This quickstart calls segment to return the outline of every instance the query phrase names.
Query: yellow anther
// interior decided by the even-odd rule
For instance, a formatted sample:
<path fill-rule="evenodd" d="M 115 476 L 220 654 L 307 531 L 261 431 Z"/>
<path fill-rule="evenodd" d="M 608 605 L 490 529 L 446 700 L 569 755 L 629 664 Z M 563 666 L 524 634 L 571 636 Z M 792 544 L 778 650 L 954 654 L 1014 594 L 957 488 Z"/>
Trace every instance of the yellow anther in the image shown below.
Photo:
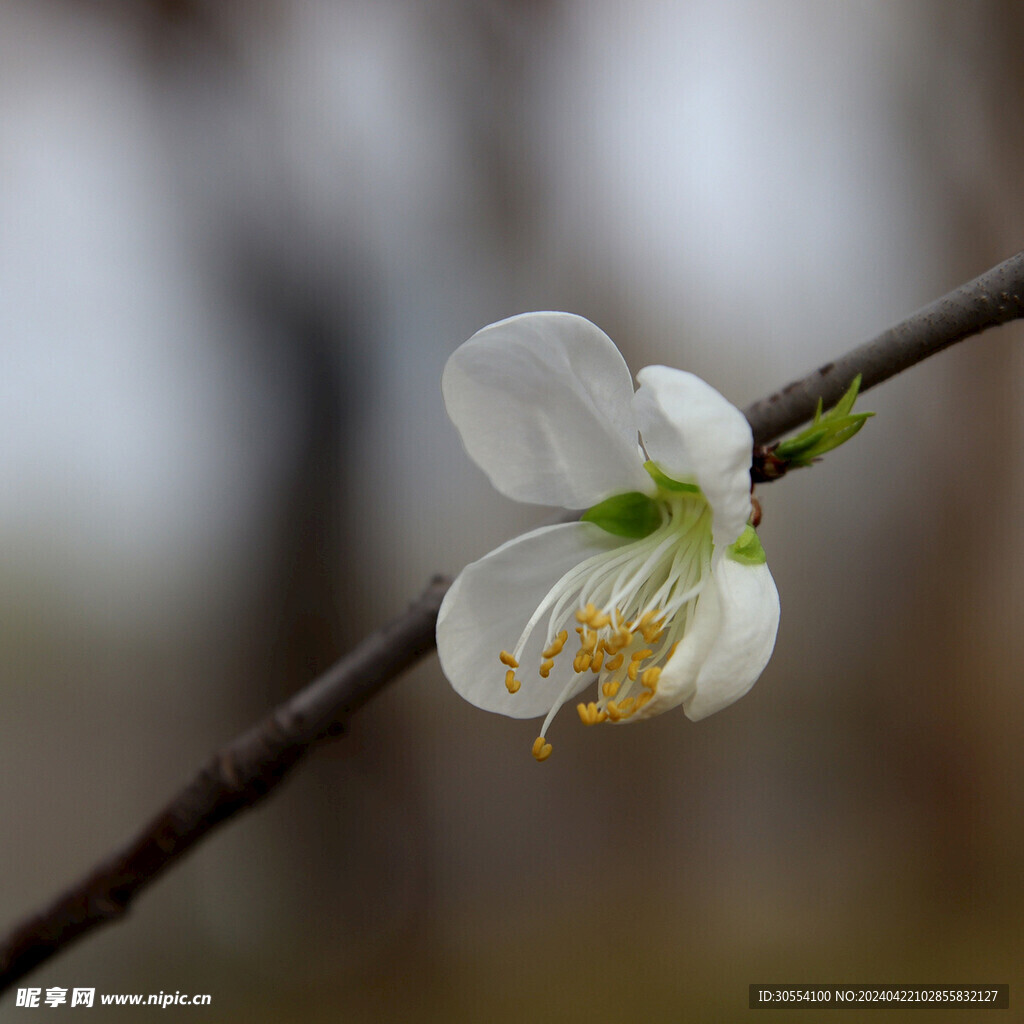
<path fill-rule="evenodd" d="M 653 691 L 656 687 L 661 673 L 661 668 L 655 666 L 645 670 L 641 677 L 641 681 L 643 686 Z"/>
<path fill-rule="evenodd" d="M 594 654 L 598 640 L 598 636 L 596 632 L 588 630 L 581 635 L 581 651 L 591 655 Z"/>
<path fill-rule="evenodd" d="M 541 677 L 546 678 L 548 677 L 550 672 L 554 665 L 554 659 L 547 659 L 542 662 L 539 673 Z"/>
<path fill-rule="evenodd" d="M 584 609 L 578 610 L 575 614 L 576 621 L 582 624 L 589 622 L 593 615 L 597 613 L 598 609 L 591 603 L 587 603 Z"/>
<path fill-rule="evenodd" d="M 634 713 L 634 706 L 635 702 L 633 698 L 628 698 L 618 704 L 613 701 L 609 701 L 606 705 L 606 709 L 609 717 L 615 722 L 625 719 Z"/>
<path fill-rule="evenodd" d="M 510 668 L 506 673 L 505 680 L 505 684 L 507 689 L 510 694 L 514 694 L 520 689 L 521 681 L 515 678 L 514 670 Z"/>
<path fill-rule="evenodd" d="M 552 748 L 551 744 L 547 742 L 543 736 L 539 736 L 534 742 L 532 749 L 532 753 L 534 757 L 538 762 L 542 762 L 548 758 L 552 752 Z"/>
<path fill-rule="evenodd" d="M 643 614 L 636 624 L 634 631 L 641 633 L 646 643 L 652 643 L 656 641 L 663 631 L 664 621 L 664 614 L 657 611 L 651 610 Z"/>
<path fill-rule="evenodd" d="M 581 703 L 577 705 L 577 711 L 583 724 L 588 726 L 601 723 L 606 720 L 608 716 L 605 712 L 598 709 L 596 703 L 592 702 L 587 704 Z"/>
<path fill-rule="evenodd" d="M 654 695 L 652 691 L 645 691 L 637 698 L 636 709 L 638 711 L 650 701 Z"/>
<path fill-rule="evenodd" d="M 514 658 L 512 654 L 504 650 L 502 650 L 499 655 L 500 661 L 511 669 L 515 669 L 519 667 L 518 661 Z"/>
<path fill-rule="evenodd" d="M 576 656 L 573 663 L 573 668 L 576 673 L 581 673 L 591 666 L 592 657 L 589 653 L 581 650 Z"/>
<path fill-rule="evenodd" d="M 602 613 L 598 613 L 591 617 L 589 623 L 592 628 L 597 629 L 601 629 L 610 625 L 612 620 L 609 615 Z"/>
<path fill-rule="evenodd" d="M 577 707 L 578 713 L 583 724 L 589 726 L 597 724 L 602 721 L 607 717 L 603 712 L 600 712 L 593 701 L 588 704 L 580 703 Z"/>
<path fill-rule="evenodd" d="M 602 686 L 602 693 L 607 698 L 615 698 L 620 686 L 619 682 L 613 681 L 607 681 Z"/>
<path fill-rule="evenodd" d="M 616 654 L 630 643 L 631 639 L 631 634 L 626 630 L 615 633 L 604 641 L 606 649 L 609 654 Z"/>
<path fill-rule="evenodd" d="M 609 659 L 605 665 L 605 669 L 608 671 L 614 671 L 621 667 L 624 660 L 624 654 L 620 652 L 613 657 Z"/>
<path fill-rule="evenodd" d="M 634 652 L 631 656 L 631 661 L 637 663 L 649 657 L 653 654 L 653 650 L 647 648 Z"/>
<path fill-rule="evenodd" d="M 634 682 L 636 681 L 639 669 L 639 662 L 634 660 L 630 664 L 627 670 L 627 675 L 630 681 Z"/>
<path fill-rule="evenodd" d="M 553 659 L 561 652 L 568 638 L 568 632 L 562 629 L 557 635 L 555 639 L 549 647 L 542 652 L 542 657 L 546 659 Z"/>
<path fill-rule="evenodd" d="M 603 645 L 599 645 L 597 650 L 592 659 L 590 668 L 595 673 L 599 672 L 602 666 L 605 652 L 604 653 Z"/>

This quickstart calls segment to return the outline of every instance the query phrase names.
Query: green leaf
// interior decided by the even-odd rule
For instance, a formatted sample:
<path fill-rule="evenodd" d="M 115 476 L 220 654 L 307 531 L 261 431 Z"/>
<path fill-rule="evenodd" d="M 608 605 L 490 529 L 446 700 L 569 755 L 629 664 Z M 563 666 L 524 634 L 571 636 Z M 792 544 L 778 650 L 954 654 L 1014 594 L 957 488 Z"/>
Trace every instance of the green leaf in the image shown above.
<path fill-rule="evenodd" d="M 667 491 L 677 492 L 700 493 L 700 489 L 696 484 L 681 482 L 669 477 L 650 460 L 644 463 L 644 467 L 660 488 Z"/>
<path fill-rule="evenodd" d="M 848 416 L 851 412 L 857 397 L 862 379 L 862 375 L 858 374 L 854 379 L 847 390 L 836 405 L 824 418 L 825 420 L 836 419 Z"/>
<path fill-rule="evenodd" d="M 582 521 L 591 522 L 613 535 L 637 539 L 649 536 L 661 523 L 661 514 L 658 503 L 653 499 L 639 492 L 629 492 L 611 497 L 591 507 L 581 517 Z"/>
<path fill-rule="evenodd" d="M 766 554 L 753 526 L 747 525 L 739 537 L 727 550 L 728 556 L 739 563 L 749 565 L 765 564 L 766 560 Z"/>
<path fill-rule="evenodd" d="M 779 444 L 775 450 L 775 454 L 780 458 L 788 460 L 793 460 L 803 455 L 827 436 L 828 432 L 827 428 L 822 427 L 817 429 L 810 429 L 798 435 Z"/>
<path fill-rule="evenodd" d="M 791 467 L 809 466 L 824 454 L 840 446 L 858 433 L 864 423 L 873 413 L 853 413 L 852 409 L 859 393 L 861 377 L 858 373 L 834 408 L 822 415 L 822 402 L 820 398 L 813 422 L 801 432 L 777 445 L 773 452 L 776 457 L 783 460 Z"/>

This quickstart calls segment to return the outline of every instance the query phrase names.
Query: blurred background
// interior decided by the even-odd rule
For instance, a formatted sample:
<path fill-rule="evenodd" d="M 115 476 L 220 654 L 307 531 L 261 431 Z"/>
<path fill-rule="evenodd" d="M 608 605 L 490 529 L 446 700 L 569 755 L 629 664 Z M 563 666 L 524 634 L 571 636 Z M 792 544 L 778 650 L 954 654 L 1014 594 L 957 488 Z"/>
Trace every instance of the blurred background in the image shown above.
<path fill-rule="evenodd" d="M 501 499 L 465 455 L 441 404 L 439 378 L 448 354 L 482 325 L 526 309 L 567 309 L 592 318 L 617 341 L 633 369 L 659 361 L 696 371 L 741 407 L 858 343 L 1024 246 L 1024 11 L 1013 2 L 608 0 L 264 0 L 228 5 L 206 0 L 0 0 L 0 930 L 39 906 L 130 834 L 215 751 L 406 604 L 436 571 L 452 572 L 551 513 Z M 879 415 L 822 466 L 761 489 L 764 543 L 783 601 L 775 659 L 746 699 L 697 726 L 679 712 L 627 730 L 584 730 L 566 713 L 552 729 L 556 755 L 540 768 L 529 755 L 536 724 L 496 718 L 461 702 L 430 657 L 362 711 L 344 738 L 315 755 L 268 805 L 223 829 L 138 901 L 131 915 L 35 972 L 31 985 L 212 994 L 217 1021 L 721 1021 L 745 1019 L 750 982 L 1009 982 L 1023 998 L 1024 668 L 1022 328 L 1015 324 L 964 344 L 871 392 L 861 404 Z"/>

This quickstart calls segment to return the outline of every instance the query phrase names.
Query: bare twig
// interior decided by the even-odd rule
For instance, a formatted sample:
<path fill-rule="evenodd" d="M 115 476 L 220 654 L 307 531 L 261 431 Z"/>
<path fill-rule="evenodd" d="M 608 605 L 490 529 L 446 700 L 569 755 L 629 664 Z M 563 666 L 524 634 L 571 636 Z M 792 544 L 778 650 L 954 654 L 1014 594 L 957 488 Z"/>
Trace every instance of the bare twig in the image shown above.
<path fill-rule="evenodd" d="M 345 719 L 391 680 L 434 648 L 437 612 L 450 581 L 438 576 L 401 617 L 368 637 L 326 673 L 274 711 L 267 719 L 220 751 L 170 803 L 122 847 L 43 909 L 16 926 L 0 945 L 0 992 L 95 927 L 121 918 L 137 894 L 164 873 L 214 828 L 264 799 L 315 744 L 342 731 Z M 763 444 L 811 418 L 820 395 L 827 407 L 838 399 L 858 372 L 863 373 L 862 391 L 962 339 L 1024 315 L 1024 253 L 1020 253 L 855 350 L 745 410 L 757 444 Z"/>
<path fill-rule="evenodd" d="M 755 444 L 768 442 L 801 425 L 813 416 L 819 397 L 827 409 L 841 397 L 858 373 L 862 374 L 861 393 L 945 348 L 987 329 L 1024 316 L 1024 255 L 1022 251 L 910 316 L 877 337 L 748 407 L 744 412 L 752 427 Z"/>
<path fill-rule="evenodd" d="M 59 896 L 51 905 L 18 925 L 0 945 L 0 992 L 93 928 L 121 918 L 137 894 L 161 875 L 220 823 L 261 802 L 285 777 L 296 763 L 318 742 L 343 730 L 344 720 L 389 681 L 433 649 L 436 615 L 450 581 L 437 576 L 402 616 L 369 636 L 323 675 L 279 707 L 261 723 L 219 751 L 189 784 L 127 843 Z"/>

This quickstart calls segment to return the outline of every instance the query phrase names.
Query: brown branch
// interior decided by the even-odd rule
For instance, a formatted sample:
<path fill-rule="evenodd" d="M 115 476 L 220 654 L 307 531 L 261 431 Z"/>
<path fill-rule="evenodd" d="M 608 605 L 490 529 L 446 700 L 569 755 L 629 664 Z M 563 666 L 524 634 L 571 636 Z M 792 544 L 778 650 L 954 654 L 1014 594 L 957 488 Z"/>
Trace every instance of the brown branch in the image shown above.
<path fill-rule="evenodd" d="M 1024 316 L 1024 255 L 1022 251 L 920 310 L 868 342 L 748 407 L 745 414 L 752 427 L 755 445 L 764 444 L 794 429 L 813 417 L 820 396 L 826 409 L 838 401 L 859 372 L 862 376 L 861 392 L 881 383 L 930 356 L 958 342 L 985 330 Z"/>
<path fill-rule="evenodd" d="M 20 923 L 0 945 L 0 992 L 92 929 L 123 917 L 134 898 L 222 822 L 259 803 L 284 779 L 299 760 L 320 741 L 341 731 L 347 718 L 383 686 L 434 648 L 435 618 L 450 581 L 436 576 L 421 596 L 397 619 L 368 637 L 317 680 L 277 708 L 267 719 L 220 750 L 181 792 L 120 849 L 71 886 L 48 907 Z"/>
<path fill-rule="evenodd" d="M 135 897 L 220 824 L 265 799 L 315 744 L 342 731 L 345 719 L 394 678 L 434 648 L 437 612 L 450 581 L 438 576 L 401 617 L 372 634 L 317 680 L 276 709 L 267 719 L 220 751 L 173 800 L 126 844 L 61 894 L 51 905 L 20 923 L 0 944 L 0 992 L 94 928 L 123 917 Z M 1024 253 L 1020 253 L 970 283 L 950 293 L 873 340 L 745 410 L 759 446 L 811 418 L 820 395 L 827 407 L 838 399 L 858 372 L 863 374 L 862 391 L 970 335 L 1024 315 Z"/>

